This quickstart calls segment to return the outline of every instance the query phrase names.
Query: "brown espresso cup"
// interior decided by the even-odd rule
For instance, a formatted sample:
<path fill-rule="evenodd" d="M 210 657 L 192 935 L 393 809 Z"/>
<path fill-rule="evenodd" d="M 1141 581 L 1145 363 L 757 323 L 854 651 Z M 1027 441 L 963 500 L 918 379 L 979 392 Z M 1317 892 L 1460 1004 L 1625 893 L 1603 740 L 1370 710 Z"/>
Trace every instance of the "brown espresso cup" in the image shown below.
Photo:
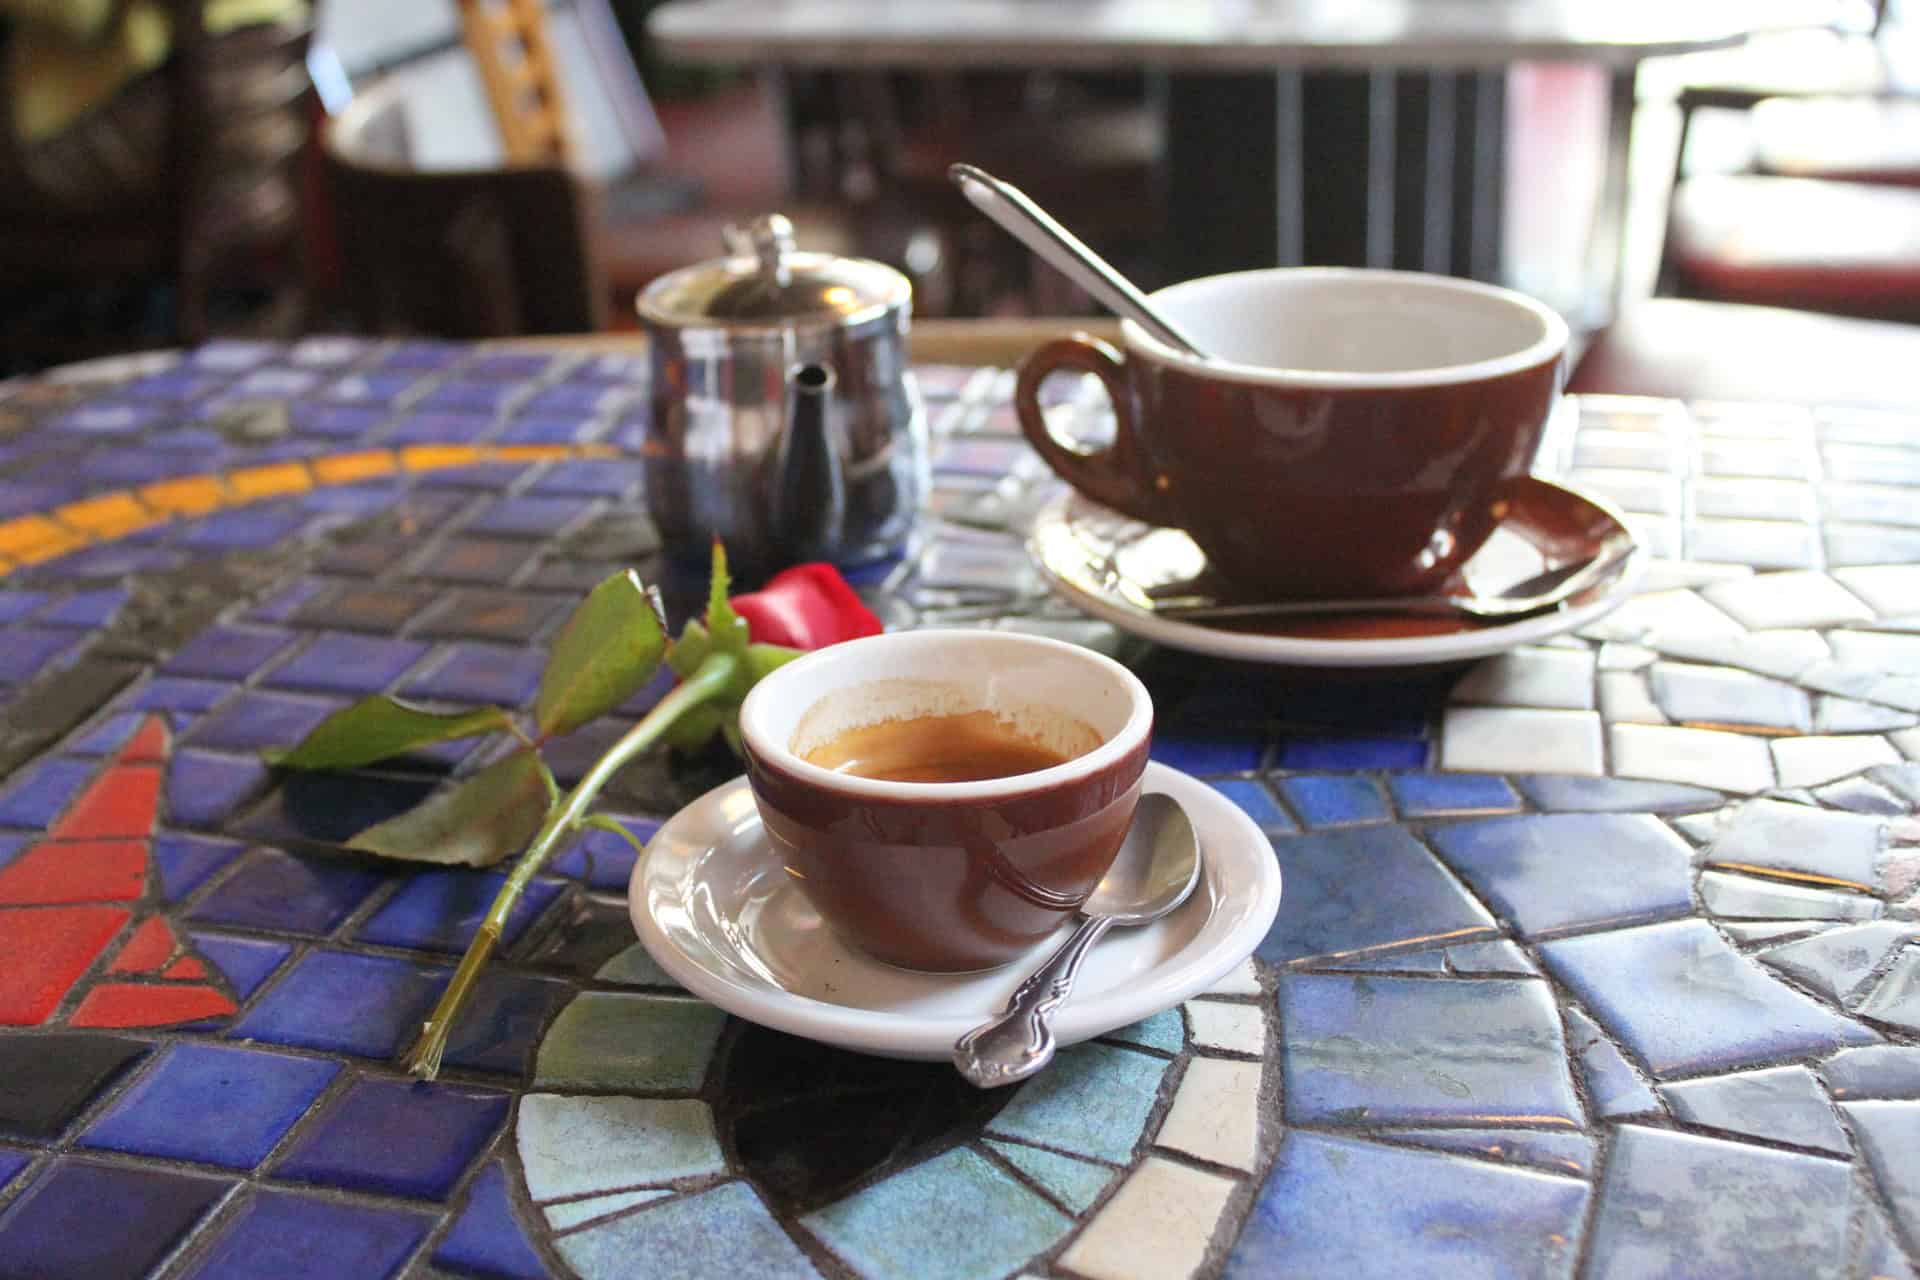
<path fill-rule="evenodd" d="M 1285 267 L 1191 280 L 1153 293 L 1154 306 L 1210 355 L 1204 360 L 1169 347 L 1129 320 L 1122 325 L 1125 353 L 1082 335 L 1050 342 L 1030 354 L 1020 369 L 1014 401 L 1025 436 L 1059 475 L 1092 500 L 1143 521 L 1185 530 L 1236 590 L 1265 599 L 1413 594 L 1436 587 L 1484 542 L 1501 519 L 1496 486 L 1529 470 L 1564 379 L 1568 326 L 1553 310 L 1519 293 L 1475 282 L 1415 273 Z M 1060 370 L 1098 376 L 1113 402 L 1113 442 L 1096 448 L 1056 435 L 1038 399 L 1043 381 Z"/>
<path fill-rule="evenodd" d="M 740 723 L 751 789 L 769 840 L 815 910 L 844 941 L 881 961 L 911 969 L 941 972 L 977 971 L 1016 959 L 1073 915 L 1108 870 L 1131 823 L 1149 750 L 1153 707 L 1144 685 L 1124 667 L 1089 650 L 1048 639 L 986 631 L 924 630 L 852 640 L 797 659 L 761 680 L 743 704 Z M 1035 751 L 1036 770 L 964 781 L 899 780 L 901 772 L 921 778 L 974 751 L 981 728 L 992 740 Z M 846 769 L 871 766 L 879 754 L 848 750 L 845 744 L 877 740 L 921 763 L 891 776 L 862 776 Z"/>

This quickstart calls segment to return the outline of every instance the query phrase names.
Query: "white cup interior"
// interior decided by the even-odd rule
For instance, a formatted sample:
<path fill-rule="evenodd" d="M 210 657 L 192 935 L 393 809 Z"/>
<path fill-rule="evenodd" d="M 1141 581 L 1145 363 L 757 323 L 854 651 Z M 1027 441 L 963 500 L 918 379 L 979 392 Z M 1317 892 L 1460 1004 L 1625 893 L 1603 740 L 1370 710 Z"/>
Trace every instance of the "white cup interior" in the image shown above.
<path fill-rule="evenodd" d="M 871 637 L 836 645 L 794 661 L 760 681 L 741 708 L 741 731 L 751 751 L 787 770 L 840 790 L 911 797 L 922 792 L 948 797 L 1026 788 L 1096 771 L 1145 740 L 1151 726 L 1151 699 L 1137 678 L 1123 666 L 1089 650 L 1045 638 L 993 632 L 933 629 Z M 850 729 L 887 720 L 969 712 L 987 709 L 1022 735 L 1074 756 L 1061 765 L 1034 773 L 977 782 L 912 783 L 875 780 L 831 771 L 804 760 L 806 751 Z"/>
<path fill-rule="evenodd" d="M 1324 268 L 1297 268 L 1246 272 L 1187 281 L 1153 293 L 1154 305 L 1232 375 L 1253 380 L 1375 386 L 1476 380 L 1540 363 L 1563 352 L 1569 334 L 1564 319 L 1543 304 L 1516 292 L 1475 282 L 1418 273 Z M 1221 368 L 1168 348 L 1128 321 L 1125 330 L 1128 345 L 1164 361 L 1221 372 Z"/>

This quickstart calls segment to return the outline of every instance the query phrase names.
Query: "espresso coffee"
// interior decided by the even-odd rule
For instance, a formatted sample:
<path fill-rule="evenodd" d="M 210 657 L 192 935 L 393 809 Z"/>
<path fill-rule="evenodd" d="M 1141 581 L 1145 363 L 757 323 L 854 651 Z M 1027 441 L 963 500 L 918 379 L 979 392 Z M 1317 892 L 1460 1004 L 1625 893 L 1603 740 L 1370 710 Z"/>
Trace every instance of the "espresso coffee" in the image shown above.
<path fill-rule="evenodd" d="M 833 771 L 876 780 L 914 783 L 982 781 L 1038 771 L 1064 763 L 1075 756 L 1020 732 L 1014 725 L 986 710 L 949 714 L 934 714 L 885 720 L 849 728 L 803 754 L 805 761 Z M 1084 736 L 1097 744 L 1097 737 L 1089 728 Z"/>

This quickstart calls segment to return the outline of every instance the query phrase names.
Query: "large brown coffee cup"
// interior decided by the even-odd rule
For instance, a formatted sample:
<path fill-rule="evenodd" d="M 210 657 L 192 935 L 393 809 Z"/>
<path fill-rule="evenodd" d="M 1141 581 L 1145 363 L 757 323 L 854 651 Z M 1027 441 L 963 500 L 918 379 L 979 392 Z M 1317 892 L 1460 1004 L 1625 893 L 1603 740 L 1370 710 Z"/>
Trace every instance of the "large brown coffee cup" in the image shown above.
<path fill-rule="evenodd" d="M 840 938 L 881 961 L 916 970 L 956 972 L 989 968 L 1019 957 L 1075 913 L 1111 865 L 1132 819 L 1149 750 L 1152 704 L 1139 680 L 1118 663 L 1083 648 L 1041 638 L 994 632 L 927 630 L 853 640 L 798 659 L 761 680 L 742 706 L 741 729 L 751 789 L 768 837 L 808 900 Z M 842 771 L 825 763 L 863 755 L 846 744 L 871 736 L 893 753 L 918 736 L 935 774 L 952 763 L 955 752 L 978 761 L 982 749 L 967 736 L 983 727 L 1056 761 L 1036 770 L 964 781 L 906 781 Z"/>
<path fill-rule="evenodd" d="M 1152 294 L 1154 305 L 1214 358 L 1200 359 L 1162 344 L 1130 321 L 1122 325 L 1125 353 L 1082 335 L 1051 342 L 1031 353 L 1020 369 L 1015 401 L 1023 431 L 1050 467 L 1088 498 L 1143 521 L 1185 530 L 1236 588 L 1268 599 L 1421 593 L 1443 581 L 1486 540 L 1501 518 L 1496 486 L 1528 471 L 1563 381 L 1568 326 L 1552 309 L 1512 291 L 1464 280 L 1397 272 L 1298 267 L 1189 280 Z M 1104 383 L 1115 413 L 1115 438 L 1097 449 L 1061 437 L 1050 428 L 1037 395 L 1045 378 L 1059 370 L 1093 374 Z"/>

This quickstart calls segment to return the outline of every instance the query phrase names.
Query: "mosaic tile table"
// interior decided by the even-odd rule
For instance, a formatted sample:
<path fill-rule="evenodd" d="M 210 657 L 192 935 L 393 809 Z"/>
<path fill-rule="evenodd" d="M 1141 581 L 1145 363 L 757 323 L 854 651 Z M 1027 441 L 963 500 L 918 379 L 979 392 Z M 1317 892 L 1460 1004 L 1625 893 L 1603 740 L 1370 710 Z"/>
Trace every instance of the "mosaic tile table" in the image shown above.
<path fill-rule="evenodd" d="M 1211 780 L 1267 829 L 1287 880 L 1281 916 L 1253 962 L 1187 1006 L 1066 1053 L 1047 1075 L 1013 1092 L 974 1094 L 943 1068 L 864 1060 L 735 1022 L 678 992 L 635 945 L 622 898 L 632 856 L 597 834 L 538 880 L 435 1085 L 409 1082 L 394 1063 L 500 878 L 495 873 L 387 870 L 326 847 L 468 766 L 464 744 L 357 778 L 274 776 L 256 756 L 374 688 L 439 702 L 527 700 L 545 639 L 588 584 L 629 563 L 687 597 L 635 503 L 640 367 L 628 359 L 322 340 L 287 349 L 236 345 L 0 388 L 0 1276 L 619 1276 L 1909 1275 L 1920 1238 L 1920 762 L 1920 418 L 1588 399 L 1555 435 L 1545 465 L 1620 501 L 1662 556 L 1644 593 L 1587 633 L 1459 671 L 1337 681 L 1143 651 L 1049 599 L 1009 530 L 1045 483 L 1011 429 L 1004 372 L 931 367 L 921 374 L 938 431 L 938 499 L 914 555 L 858 575 L 893 625 L 964 622 L 1061 634 L 1136 660 L 1162 708 L 1155 756 Z M 639 833 L 735 768 L 725 754 L 641 763 L 612 789 L 611 805 Z M 578 771 L 621 725 L 610 722 L 565 743 L 561 772 Z"/>

